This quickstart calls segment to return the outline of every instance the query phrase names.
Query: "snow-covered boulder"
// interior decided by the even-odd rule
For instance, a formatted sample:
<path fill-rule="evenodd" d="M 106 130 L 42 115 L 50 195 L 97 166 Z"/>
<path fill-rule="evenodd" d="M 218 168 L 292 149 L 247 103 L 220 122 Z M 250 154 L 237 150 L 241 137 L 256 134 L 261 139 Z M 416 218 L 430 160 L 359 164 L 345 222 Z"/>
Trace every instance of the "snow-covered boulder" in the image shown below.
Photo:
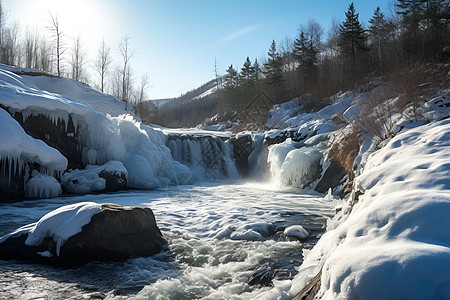
<path fill-rule="evenodd" d="M 89 202 L 84 202 L 62 207 L 51 212 L 42 217 L 38 222 L 24 226 L 0 239 L 0 259 L 17 259 L 58 265 L 75 266 L 92 260 L 105 261 L 111 261 L 124 260 L 135 257 L 150 256 L 161 251 L 166 242 L 157 226 L 153 212 L 150 208 L 122 206 L 114 204 L 100 204 Z"/>
<path fill-rule="evenodd" d="M 128 172 L 127 170 L 120 161 L 111 161 L 101 166 L 95 165 L 88 165 L 85 169 L 79 170 L 71 170 L 65 173 L 62 178 L 62 183 L 65 190 L 70 193 L 89 193 L 97 191 L 106 191 L 111 192 L 127 188 L 127 180 Z"/>

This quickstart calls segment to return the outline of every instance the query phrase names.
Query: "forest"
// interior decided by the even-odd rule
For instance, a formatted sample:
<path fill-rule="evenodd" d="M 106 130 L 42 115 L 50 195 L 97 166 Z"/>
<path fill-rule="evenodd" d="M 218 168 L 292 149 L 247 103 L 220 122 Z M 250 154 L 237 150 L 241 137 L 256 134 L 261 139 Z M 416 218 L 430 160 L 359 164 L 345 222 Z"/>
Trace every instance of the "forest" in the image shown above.
<path fill-rule="evenodd" d="M 345 21 L 339 22 L 333 19 L 328 32 L 314 19 L 300 25 L 297 36 L 279 41 L 272 40 L 268 48 L 267 55 L 263 62 L 246 56 L 241 67 L 229 65 L 224 76 L 215 72 L 215 84 L 218 90 L 213 94 L 196 101 L 188 97 L 182 97 L 163 108 L 142 118 L 151 122 L 169 127 L 194 126 L 203 123 L 208 124 L 240 117 L 237 121 L 241 125 L 234 130 L 263 130 L 267 115 L 261 113 L 261 120 L 246 120 L 242 113 L 253 100 L 263 93 L 275 104 L 288 101 L 299 96 L 306 111 L 316 111 L 333 101 L 333 95 L 339 92 L 358 88 L 371 78 L 383 76 L 393 80 L 393 93 L 402 94 L 413 100 L 416 87 L 415 83 L 422 75 L 419 66 L 426 62 L 447 62 L 450 56 L 448 28 L 450 12 L 448 0 L 396 0 L 394 6 L 395 13 L 388 14 L 375 7 L 367 26 L 359 22 L 359 14 L 354 4 L 349 4 L 347 11 L 342 13 Z"/>

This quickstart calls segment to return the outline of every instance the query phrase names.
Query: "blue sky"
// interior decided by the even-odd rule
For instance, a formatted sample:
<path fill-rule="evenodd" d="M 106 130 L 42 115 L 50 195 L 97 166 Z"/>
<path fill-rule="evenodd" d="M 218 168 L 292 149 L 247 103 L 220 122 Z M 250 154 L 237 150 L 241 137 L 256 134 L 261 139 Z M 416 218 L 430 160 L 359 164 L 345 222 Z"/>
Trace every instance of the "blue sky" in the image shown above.
<path fill-rule="evenodd" d="M 272 39 L 280 42 L 287 37 L 292 39 L 297 35 L 299 26 L 307 23 L 309 19 L 314 18 L 327 30 L 333 17 L 342 22 L 351 1 L 331 0 L 318 0 L 314 1 L 300 0 L 229 0 L 225 1 L 187 0 L 158 1 L 154 0 L 3 0 L 3 5 L 9 12 L 9 21 L 18 21 L 22 28 L 36 26 L 40 32 L 49 23 L 49 11 L 59 16 L 69 47 L 72 43 L 72 38 L 80 34 L 89 56 L 93 58 L 103 37 L 110 46 L 114 55 L 118 56 L 118 41 L 127 34 L 131 39 L 131 47 L 136 51 L 132 63 L 137 83 L 144 72 L 148 74 L 151 86 L 148 91 L 148 98 L 153 99 L 177 96 L 206 82 L 214 77 L 214 61 L 217 57 L 219 73 L 224 74 L 226 68 L 231 64 L 240 68 L 246 57 L 262 59 L 266 54 Z M 385 14 L 389 14 L 390 0 L 361 0 L 353 2 L 363 24 L 371 17 L 375 8 L 379 5 Z M 120 63 L 119 57 L 115 57 L 114 65 Z M 95 81 L 93 73 L 90 80 Z"/>

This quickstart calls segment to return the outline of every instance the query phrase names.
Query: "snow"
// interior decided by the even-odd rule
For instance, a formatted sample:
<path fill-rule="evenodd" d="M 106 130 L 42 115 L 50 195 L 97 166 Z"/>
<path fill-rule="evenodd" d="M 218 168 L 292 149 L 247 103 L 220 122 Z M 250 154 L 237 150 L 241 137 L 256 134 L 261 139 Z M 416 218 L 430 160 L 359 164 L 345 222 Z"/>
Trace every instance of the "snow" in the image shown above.
<path fill-rule="evenodd" d="M 56 252 L 59 257 L 60 249 L 68 239 L 81 231 L 83 226 L 88 224 L 93 216 L 101 211 L 102 205 L 94 202 L 81 202 L 79 203 L 63 206 L 44 215 L 38 222 L 24 226 L 11 233 L 0 238 L 0 244 L 10 237 L 28 234 L 25 244 L 29 246 L 39 246 L 46 237 L 52 237 L 56 244 Z M 45 252 L 39 254 L 43 256 L 49 255 Z"/>
<path fill-rule="evenodd" d="M 112 96 L 100 92 L 86 85 L 68 78 L 59 78 L 52 76 L 47 76 L 43 75 L 43 72 L 32 69 L 16 68 L 4 65 L 0 65 L 0 70 L 3 72 L 22 74 L 18 80 L 24 82 L 24 88 L 31 87 L 37 91 L 40 90 L 45 91 L 50 98 L 52 93 L 56 97 L 62 96 L 73 103 L 80 102 L 88 104 L 100 112 L 114 116 L 118 116 L 125 113 L 126 103 L 118 100 Z M 130 104 L 127 109 L 131 109 Z"/>
<path fill-rule="evenodd" d="M 300 225 L 293 225 L 288 227 L 284 230 L 283 234 L 287 236 L 295 237 L 302 240 L 306 239 L 309 237 L 309 233 L 308 232 L 305 228 Z"/>
<path fill-rule="evenodd" d="M 29 232 L 25 244 L 29 246 L 35 246 L 40 245 L 45 237 L 52 237 L 56 244 L 56 254 L 59 256 L 61 246 L 72 236 L 80 232 L 83 226 L 88 224 L 93 216 L 101 211 L 101 204 L 90 202 L 82 202 L 80 203 L 74 204 L 61 207 L 43 216 Z"/>
<path fill-rule="evenodd" d="M 450 239 L 445 229 L 450 227 L 450 219 L 446 217 L 450 212 L 450 196 L 448 192 L 450 188 L 450 119 L 421 126 L 402 132 L 390 141 L 381 149 L 370 156 L 360 176 L 356 177 L 356 189 L 364 193 L 349 215 L 338 215 L 335 227 L 324 234 L 316 246 L 307 255 L 288 293 L 292 297 L 301 290 L 310 279 L 322 269 L 322 282 L 318 297 L 322 299 L 446 299 L 450 297 L 450 274 L 447 269 L 450 264 Z"/>

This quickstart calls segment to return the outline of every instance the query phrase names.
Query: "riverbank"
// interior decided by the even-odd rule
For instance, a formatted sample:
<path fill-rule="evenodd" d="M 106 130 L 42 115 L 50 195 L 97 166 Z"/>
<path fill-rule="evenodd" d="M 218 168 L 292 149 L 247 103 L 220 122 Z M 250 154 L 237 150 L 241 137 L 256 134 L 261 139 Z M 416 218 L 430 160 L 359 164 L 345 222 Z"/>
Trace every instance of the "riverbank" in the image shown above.
<path fill-rule="evenodd" d="M 281 284 L 271 292 L 284 294 L 287 298 L 295 296 L 318 274 L 314 283 L 309 286 L 311 293 L 307 299 L 349 299 L 450 299 L 450 275 L 447 268 L 450 263 L 450 239 L 446 230 L 450 225 L 448 217 L 450 211 L 450 119 L 424 125 L 411 124 L 411 128 L 406 128 L 383 147 L 369 156 L 365 165 L 355 180 L 355 185 L 351 197 L 347 200 L 339 213 L 329 222 L 327 231 L 311 251 L 305 250 L 305 260 L 294 280 L 286 285 Z"/>

